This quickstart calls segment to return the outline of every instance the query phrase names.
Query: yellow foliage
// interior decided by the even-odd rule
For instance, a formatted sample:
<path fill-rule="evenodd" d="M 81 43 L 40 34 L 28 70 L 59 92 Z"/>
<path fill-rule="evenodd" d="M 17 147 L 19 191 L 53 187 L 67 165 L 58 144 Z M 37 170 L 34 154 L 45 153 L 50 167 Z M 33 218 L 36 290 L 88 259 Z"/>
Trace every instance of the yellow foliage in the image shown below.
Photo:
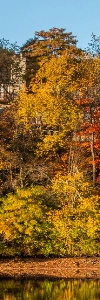
<path fill-rule="evenodd" d="M 72 97 L 67 96 L 75 92 L 76 86 L 76 81 L 71 79 L 75 70 L 75 63 L 69 63 L 66 56 L 63 55 L 59 57 L 54 57 L 49 61 L 42 66 L 37 73 L 35 80 L 31 84 L 32 94 L 27 94 L 27 89 L 20 92 L 17 98 L 17 109 L 15 115 L 16 122 L 21 125 L 22 124 L 27 131 L 31 126 L 31 119 L 33 118 L 37 119 L 38 123 L 41 121 L 42 127 L 46 125 L 48 127 L 52 126 L 53 128 L 60 126 L 62 130 L 68 131 L 74 128 L 76 122 L 77 114 L 77 109 L 73 103 Z M 45 82 L 44 80 L 45 77 Z"/>

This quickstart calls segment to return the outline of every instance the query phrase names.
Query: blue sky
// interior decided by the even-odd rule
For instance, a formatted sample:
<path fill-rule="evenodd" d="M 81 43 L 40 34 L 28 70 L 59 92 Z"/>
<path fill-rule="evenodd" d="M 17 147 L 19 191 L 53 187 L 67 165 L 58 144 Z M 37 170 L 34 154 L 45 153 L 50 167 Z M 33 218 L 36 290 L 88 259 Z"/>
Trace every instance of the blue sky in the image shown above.
<path fill-rule="evenodd" d="M 53 27 L 65 28 L 67 32 L 71 32 L 77 36 L 78 43 L 77 45 L 83 49 L 87 47 L 89 42 L 91 41 L 91 37 L 92 31 L 96 36 L 100 36 L 100 0 L 1 0 L 0 7 L 0 39 L 4 38 L 9 40 L 12 44 L 17 41 L 17 45 L 22 46 L 29 38 L 33 38 L 35 31 L 48 30 Z"/>

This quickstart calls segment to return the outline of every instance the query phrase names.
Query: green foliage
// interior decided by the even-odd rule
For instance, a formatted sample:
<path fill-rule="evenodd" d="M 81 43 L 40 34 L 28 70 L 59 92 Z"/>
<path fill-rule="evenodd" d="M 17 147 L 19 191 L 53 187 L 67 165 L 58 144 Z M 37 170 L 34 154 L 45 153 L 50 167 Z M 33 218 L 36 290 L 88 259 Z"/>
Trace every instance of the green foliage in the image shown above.
<path fill-rule="evenodd" d="M 16 195 L 9 194 L 7 198 L 3 198 L 1 204 L 0 221 L 0 254 L 5 256 L 6 255 L 21 255 L 28 256 L 26 255 L 39 256 L 56 256 L 79 255 L 83 254 L 88 255 L 98 254 L 100 249 L 99 248 L 98 238 L 99 218 L 97 209 L 98 201 L 98 196 L 96 197 L 95 202 L 93 196 L 89 199 L 84 197 L 77 199 L 77 206 L 75 207 L 68 205 L 62 201 L 63 194 L 62 189 L 59 193 L 57 198 L 55 190 L 55 184 L 52 191 L 53 202 L 57 201 L 58 197 L 58 202 L 55 207 L 53 203 L 49 203 L 49 195 L 50 191 L 48 187 L 47 187 L 46 191 L 44 187 L 32 187 L 28 189 L 23 189 L 16 191 Z M 60 188 L 59 187 L 59 183 L 56 182 L 56 187 Z M 69 185 L 69 191 L 70 189 L 70 183 Z"/>

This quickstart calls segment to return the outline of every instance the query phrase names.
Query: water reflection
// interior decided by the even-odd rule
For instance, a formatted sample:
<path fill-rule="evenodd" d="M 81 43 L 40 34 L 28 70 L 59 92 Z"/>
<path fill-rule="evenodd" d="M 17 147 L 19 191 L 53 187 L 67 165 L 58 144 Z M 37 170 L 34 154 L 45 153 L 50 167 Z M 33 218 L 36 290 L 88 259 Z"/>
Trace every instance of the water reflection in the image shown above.
<path fill-rule="evenodd" d="M 49 300 L 47 299 L 54 300 L 99 300 L 100 298 L 100 280 L 77 280 L 68 280 L 60 279 L 62 280 L 36 279 L 27 280 L 29 279 L 24 279 L 22 280 L 0 280 L 0 300 Z"/>

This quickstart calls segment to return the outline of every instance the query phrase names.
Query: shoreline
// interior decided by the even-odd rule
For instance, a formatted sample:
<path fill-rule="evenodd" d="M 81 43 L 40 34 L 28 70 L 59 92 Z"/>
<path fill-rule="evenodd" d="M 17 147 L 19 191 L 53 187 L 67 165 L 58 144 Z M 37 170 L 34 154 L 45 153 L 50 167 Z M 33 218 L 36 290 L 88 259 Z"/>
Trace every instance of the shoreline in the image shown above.
<path fill-rule="evenodd" d="M 61 278 L 78 279 L 78 278 L 85 279 L 100 279 L 100 257 L 76 257 L 71 258 L 49 258 L 45 259 L 31 258 L 1 258 L 0 261 L 0 278 L 7 277 L 7 278 L 34 277 L 38 278 L 39 277 Z"/>

